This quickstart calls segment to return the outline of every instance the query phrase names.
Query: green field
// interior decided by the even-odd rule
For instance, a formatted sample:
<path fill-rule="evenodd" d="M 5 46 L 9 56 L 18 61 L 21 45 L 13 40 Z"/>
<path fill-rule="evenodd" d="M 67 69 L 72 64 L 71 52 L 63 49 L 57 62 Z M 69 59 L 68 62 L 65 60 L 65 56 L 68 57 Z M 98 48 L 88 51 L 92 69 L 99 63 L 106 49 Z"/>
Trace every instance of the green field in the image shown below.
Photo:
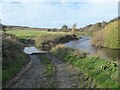
<path fill-rule="evenodd" d="M 12 30 L 6 31 L 6 33 L 10 33 L 15 35 L 20 38 L 31 38 L 41 35 L 54 34 L 64 34 L 62 35 L 67 34 L 69 33 L 67 32 L 50 32 L 46 31 L 34 30 L 35 29 L 31 30 L 27 30 L 29 29 L 23 30 L 21 30 L 17 29 L 18 30 L 14 29 L 16 30 Z"/>

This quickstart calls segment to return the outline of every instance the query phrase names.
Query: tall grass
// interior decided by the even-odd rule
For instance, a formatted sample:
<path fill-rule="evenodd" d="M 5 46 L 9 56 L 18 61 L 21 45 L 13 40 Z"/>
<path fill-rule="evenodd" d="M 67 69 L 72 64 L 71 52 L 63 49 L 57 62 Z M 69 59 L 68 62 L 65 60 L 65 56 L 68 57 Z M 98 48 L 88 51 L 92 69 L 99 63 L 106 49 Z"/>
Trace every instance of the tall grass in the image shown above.
<path fill-rule="evenodd" d="M 118 21 L 110 23 L 103 29 L 103 30 L 95 32 L 93 36 L 92 43 L 93 45 L 98 46 L 111 48 L 116 49 L 116 48 L 120 48 L 120 43 L 119 45 L 120 41 L 119 39 L 120 39 L 118 31 L 120 28 L 118 28 Z M 120 20 L 119 21 L 120 23 Z"/>
<path fill-rule="evenodd" d="M 36 36 L 35 43 L 36 47 L 44 49 L 42 48 L 50 48 L 50 49 L 58 44 L 67 42 L 71 40 L 75 40 L 76 38 L 74 35 L 70 34 L 66 35 L 60 34 L 52 34 L 48 35 L 41 35 L 37 37 Z"/>

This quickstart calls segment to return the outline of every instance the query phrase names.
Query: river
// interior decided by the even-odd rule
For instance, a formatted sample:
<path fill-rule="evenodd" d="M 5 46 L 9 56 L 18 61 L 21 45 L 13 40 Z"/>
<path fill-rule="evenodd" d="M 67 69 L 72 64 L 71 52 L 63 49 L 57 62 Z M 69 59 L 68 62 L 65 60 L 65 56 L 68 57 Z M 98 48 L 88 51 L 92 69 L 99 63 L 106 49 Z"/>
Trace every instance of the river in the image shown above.
<path fill-rule="evenodd" d="M 42 51 L 42 50 L 36 48 L 35 46 L 30 46 L 32 47 L 24 47 L 24 50 L 23 51 L 27 54 L 34 54 L 37 53 L 35 54 L 40 53 L 46 53 L 46 51 Z"/>
<path fill-rule="evenodd" d="M 92 47 L 91 41 L 91 37 L 86 36 L 82 36 L 80 39 L 68 42 L 64 44 L 65 46 L 75 49 L 81 50 L 88 53 L 93 55 L 94 54 L 102 58 L 108 59 L 111 60 L 118 60 L 119 56 L 120 50 L 115 50 L 107 48 L 97 48 L 93 46 Z"/>
<path fill-rule="evenodd" d="M 107 48 L 97 48 L 93 46 L 92 47 L 91 41 L 91 37 L 86 36 L 82 36 L 82 38 L 80 38 L 77 40 L 71 41 L 64 44 L 66 46 L 71 48 L 76 49 L 89 53 L 91 55 L 95 55 L 100 57 L 103 58 L 110 60 L 115 60 L 113 61 L 118 60 L 119 56 L 120 50 L 115 50 Z M 26 54 L 39 53 L 47 53 L 43 51 L 36 48 L 37 47 L 31 46 L 33 47 L 26 47 L 25 46 L 24 51 Z"/>

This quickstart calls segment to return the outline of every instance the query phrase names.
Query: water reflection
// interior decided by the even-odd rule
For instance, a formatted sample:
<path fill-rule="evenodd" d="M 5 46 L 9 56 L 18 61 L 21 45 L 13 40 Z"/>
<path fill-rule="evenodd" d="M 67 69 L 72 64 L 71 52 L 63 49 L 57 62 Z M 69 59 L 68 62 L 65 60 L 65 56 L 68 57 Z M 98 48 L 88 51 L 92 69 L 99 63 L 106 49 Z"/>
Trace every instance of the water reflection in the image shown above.
<path fill-rule="evenodd" d="M 96 48 L 91 45 L 91 38 L 87 36 L 81 36 L 83 37 L 78 40 L 72 41 L 71 41 L 67 43 L 65 43 L 65 46 L 76 49 L 81 50 L 87 52 L 91 54 L 95 54 L 103 58 L 105 58 L 113 60 L 118 60 L 119 56 L 120 50 L 116 50 L 105 48 Z"/>

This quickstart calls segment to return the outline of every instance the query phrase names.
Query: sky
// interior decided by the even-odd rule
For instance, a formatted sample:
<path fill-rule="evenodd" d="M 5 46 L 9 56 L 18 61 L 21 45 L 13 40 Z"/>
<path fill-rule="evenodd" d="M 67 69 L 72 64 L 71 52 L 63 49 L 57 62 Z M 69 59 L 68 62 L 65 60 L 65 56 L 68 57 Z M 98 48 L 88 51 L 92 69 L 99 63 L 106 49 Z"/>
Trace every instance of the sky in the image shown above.
<path fill-rule="evenodd" d="M 31 27 L 48 28 L 60 28 L 64 25 L 66 24 L 69 28 L 70 27 L 75 23 L 76 23 L 78 28 L 83 27 L 87 25 L 96 23 L 97 22 L 108 21 L 116 17 L 118 17 L 118 1 L 120 0 L 3 0 L 1 1 L 0 2 L 0 15 L 1 23 L 7 25 L 27 26 Z"/>

